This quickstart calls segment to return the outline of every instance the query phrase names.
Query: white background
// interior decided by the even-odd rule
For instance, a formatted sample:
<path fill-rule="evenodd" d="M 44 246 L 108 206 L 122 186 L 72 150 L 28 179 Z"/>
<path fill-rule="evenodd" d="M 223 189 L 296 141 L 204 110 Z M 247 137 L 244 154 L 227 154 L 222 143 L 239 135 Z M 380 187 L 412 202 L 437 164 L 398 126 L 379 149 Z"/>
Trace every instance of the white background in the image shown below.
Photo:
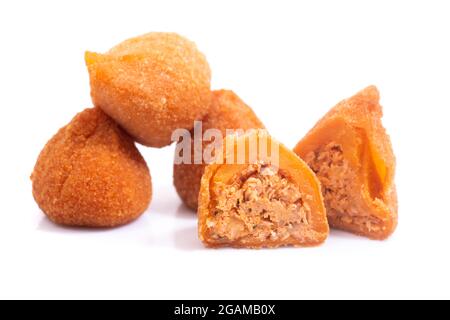
<path fill-rule="evenodd" d="M 0 298 L 265 298 L 269 299 L 328 298 L 450 298 L 449 200 L 450 12 L 448 1 L 219 1 L 41 1 L 0 1 L 0 106 L 1 110 L 0 221 Z M 370 84 L 376 84 L 381 92 L 385 113 L 384 123 L 391 135 L 398 160 L 397 181 L 400 205 L 400 218 L 398 230 L 388 241 L 379 242 L 333 231 L 324 246 L 309 249 L 247 250 L 210 250 L 203 248 L 196 235 L 196 216 L 183 207 L 172 186 L 172 147 L 159 150 L 141 148 L 153 174 L 154 199 L 147 213 L 135 223 L 115 230 L 99 231 L 61 228 L 49 222 L 34 203 L 29 177 L 39 152 L 50 137 L 79 111 L 91 106 L 87 73 L 83 58 L 84 50 L 104 51 L 126 38 L 151 31 L 175 31 L 192 39 L 207 56 L 213 71 L 213 88 L 232 88 L 256 111 L 275 137 L 292 147 L 331 106 Z"/>

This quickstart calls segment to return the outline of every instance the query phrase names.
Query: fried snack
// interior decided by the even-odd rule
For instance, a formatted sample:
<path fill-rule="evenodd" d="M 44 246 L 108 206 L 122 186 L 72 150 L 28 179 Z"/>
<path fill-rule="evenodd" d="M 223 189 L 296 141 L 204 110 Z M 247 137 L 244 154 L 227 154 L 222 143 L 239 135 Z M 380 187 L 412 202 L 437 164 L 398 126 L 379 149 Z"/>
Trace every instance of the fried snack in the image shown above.
<path fill-rule="evenodd" d="M 329 221 L 332 227 L 348 231 L 374 239 L 385 239 L 394 232 L 397 224 L 397 198 L 394 180 L 395 170 L 395 159 L 389 137 L 382 125 L 382 108 L 379 103 L 379 93 L 376 87 L 371 86 L 352 97 L 341 102 L 328 113 L 318 123 L 298 144 L 294 150 L 301 158 L 305 160 L 317 175 L 321 183 Z"/>
<path fill-rule="evenodd" d="M 243 102 L 233 91 L 225 90 L 213 91 L 212 103 L 209 111 L 202 124 L 203 132 L 209 129 L 219 129 L 225 137 L 226 129 L 240 129 L 244 130 L 255 129 L 262 129 L 265 127 L 250 107 Z M 198 204 L 198 198 L 201 178 L 204 172 L 205 164 L 174 164 L 174 185 L 180 197 L 186 205 L 193 210 L 197 210 Z M 194 153 L 194 143 L 192 140 L 191 148 L 193 159 Z M 203 150 L 211 142 L 203 142 Z"/>
<path fill-rule="evenodd" d="M 272 248 L 282 246 L 313 246 L 324 242 L 327 237 L 329 230 L 319 182 L 310 168 L 290 150 L 272 139 L 264 131 L 256 130 L 239 138 L 227 136 L 226 147 L 213 164 L 208 165 L 202 178 L 199 199 L 199 236 L 206 246 L 213 247 L 261 248 L 265 247 Z M 251 162 L 250 150 L 254 150 L 250 145 L 256 141 L 260 151 L 265 143 L 270 150 L 274 144 L 279 147 L 279 165 L 275 165 L 271 156 L 267 157 L 260 154 Z M 225 161 L 232 153 L 237 154 L 240 145 L 245 145 L 246 164 L 229 164 Z"/>
<path fill-rule="evenodd" d="M 86 52 L 85 58 L 90 77 L 91 93 L 93 102 L 116 121 L 131 135 L 139 142 L 150 147 L 163 147 L 171 144 L 171 135 L 174 130 L 180 128 L 192 129 L 194 120 L 200 120 L 206 113 L 211 101 L 210 82 L 211 74 L 209 66 L 204 55 L 200 53 L 194 43 L 174 33 L 149 33 L 144 35 L 124 41 L 104 54 Z"/>
<path fill-rule="evenodd" d="M 113 227 L 125 224 L 139 217 L 146 209 L 150 203 L 152 191 L 150 172 L 143 158 L 135 146 L 134 141 L 113 121 L 99 109 L 87 109 L 76 116 L 68 125 L 64 127 L 49 141 L 40 154 L 31 177 L 33 188 L 33 195 L 37 203 L 50 220 L 58 224 L 70 226 L 95 227 Z"/>

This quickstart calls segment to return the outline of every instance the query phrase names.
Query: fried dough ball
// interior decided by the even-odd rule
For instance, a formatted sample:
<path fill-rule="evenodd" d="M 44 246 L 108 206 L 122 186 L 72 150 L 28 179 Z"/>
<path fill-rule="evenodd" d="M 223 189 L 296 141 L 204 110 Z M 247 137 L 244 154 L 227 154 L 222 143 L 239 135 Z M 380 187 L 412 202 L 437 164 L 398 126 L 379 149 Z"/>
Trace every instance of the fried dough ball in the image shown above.
<path fill-rule="evenodd" d="M 51 221 L 56 223 L 69 226 L 96 227 L 114 227 L 128 223 L 140 216 L 147 208 L 150 202 L 152 193 L 151 180 L 149 169 L 130 136 L 126 133 L 111 119 L 98 108 L 85 110 L 77 115 L 68 125 L 64 127 L 49 141 L 40 154 L 31 177 L 33 189 L 33 195 L 37 203 Z"/>
<path fill-rule="evenodd" d="M 85 58 L 90 77 L 91 93 L 93 103 L 115 120 L 131 135 L 139 142 L 150 147 L 163 147 L 171 144 L 171 135 L 174 130 L 180 128 L 192 129 L 194 120 L 200 120 L 207 113 L 211 98 L 210 85 L 211 73 L 208 63 L 204 55 L 200 53 L 194 43 L 174 33 L 149 33 L 144 35 L 124 41 L 104 54 L 86 52 Z"/>
<path fill-rule="evenodd" d="M 245 130 L 254 129 L 265 129 L 264 125 L 258 118 L 252 109 L 241 100 L 233 91 L 227 90 L 218 90 L 213 92 L 212 103 L 209 112 L 202 123 L 203 132 L 209 129 L 219 129 L 225 137 L 226 129 L 241 129 Z M 193 210 L 197 210 L 201 178 L 206 164 L 174 164 L 174 185 L 180 197 L 186 205 Z M 191 145 L 192 154 L 194 152 L 194 141 Z M 203 149 L 207 146 L 208 142 L 203 142 Z"/>

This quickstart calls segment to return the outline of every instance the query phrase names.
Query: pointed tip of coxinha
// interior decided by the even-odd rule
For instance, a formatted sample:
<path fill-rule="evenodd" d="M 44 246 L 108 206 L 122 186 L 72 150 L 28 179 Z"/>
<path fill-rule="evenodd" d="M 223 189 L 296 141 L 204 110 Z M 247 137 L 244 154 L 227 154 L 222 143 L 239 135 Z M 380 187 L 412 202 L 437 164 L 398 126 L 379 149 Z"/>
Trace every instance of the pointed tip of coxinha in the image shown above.
<path fill-rule="evenodd" d="M 352 107 L 360 109 L 363 112 L 368 112 L 376 114 L 380 117 L 382 117 L 382 107 L 380 104 L 380 95 L 379 91 L 376 86 L 372 85 L 362 90 L 355 95 L 345 101 L 349 103 Z"/>
<path fill-rule="evenodd" d="M 87 66 L 90 66 L 96 63 L 100 60 L 101 54 L 96 53 L 94 52 L 86 51 L 85 54 L 85 62 Z"/>
<path fill-rule="evenodd" d="M 379 102 L 380 96 L 380 94 L 378 89 L 375 85 L 371 85 L 360 91 L 354 96 L 352 97 L 358 97 L 365 98 L 369 101 Z"/>
<path fill-rule="evenodd" d="M 361 123 L 361 126 L 365 126 L 372 115 L 374 115 L 380 119 L 383 115 L 382 107 L 380 104 L 380 93 L 376 86 L 370 85 L 349 98 L 343 100 L 333 108 L 325 115 L 324 119 L 336 115 L 340 114 L 347 117 L 354 124 Z"/>

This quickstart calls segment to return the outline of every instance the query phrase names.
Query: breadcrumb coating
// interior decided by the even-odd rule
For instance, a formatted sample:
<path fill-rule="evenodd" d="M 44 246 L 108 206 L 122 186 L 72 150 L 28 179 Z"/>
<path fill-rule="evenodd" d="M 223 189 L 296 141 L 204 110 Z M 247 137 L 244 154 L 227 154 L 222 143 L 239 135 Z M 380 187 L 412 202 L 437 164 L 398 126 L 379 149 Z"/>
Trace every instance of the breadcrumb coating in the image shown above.
<path fill-rule="evenodd" d="M 111 119 L 98 108 L 85 110 L 77 115 L 69 124 L 61 129 L 46 145 L 40 154 L 31 177 L 33 188 L 33 195 L 37 203 L 50 220 L 56 223 L 69 226 L 94 227 L 113 227 L 125 224 L 139 217 L 147 208 L 150 202 L 152 193 L 151 179 L 149 169 L 130 136 L 126 133 Z"/>
<path fill-rule="evenodd" d="M 241 129 L 245 130 L 254 129 L 265 129 L 263 124 L 252 109 L 239 98 L 233 91 L 227 90 L 218 90 L 213 92 L 212 99 L 212 103 L 208 113 L 203 120 L 203 132 L 209 129 L 219 129 L 225 137 L 226 129 Z M 174 185 L 180 197 L 186 205 L 193 210 L 197 210 L 201 178 L 205 168 L 205 164 L 174 164 Z M 194 142 L 191 143 L 192 157 L 194 153 Z M 203 150 L 209 143 L 203 142 Z"/>
<path fill-rule="evenodd" d="M 86 52 L 85 58 L 90 77 L 91 93 L 93 103 L 115 120 L 131 135 L 139 142 L 150 147 L 163 147 L 171 144 L 171 137 L 173 130 L 181 128 L 191 129 L 195 120 L 201 120 L 206 113 L 211 102 L 210 82 L 211 78 L 211 71 L 205 56 L 199 52 L 194 43 L 174 33 L 158 33 L 154 32 L 126 40 L 113 48 L 105 54 Z"/>

